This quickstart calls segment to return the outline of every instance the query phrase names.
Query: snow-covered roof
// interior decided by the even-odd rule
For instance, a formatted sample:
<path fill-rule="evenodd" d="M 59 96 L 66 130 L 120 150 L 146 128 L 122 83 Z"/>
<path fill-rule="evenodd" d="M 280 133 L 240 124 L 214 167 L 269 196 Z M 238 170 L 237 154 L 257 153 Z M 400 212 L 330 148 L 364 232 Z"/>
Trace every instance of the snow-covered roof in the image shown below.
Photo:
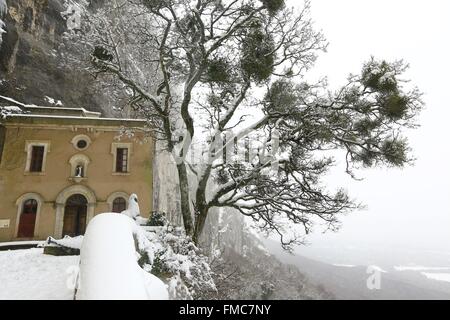
<path fill-rule="evenodd" d="M 15 108 L 19 108 L 21 112 L 9 112 L 4 117 L 4 124 L 11 124 L 44 125 L 77 125 L 115 127 L 145 127 L 146 120 L 138 119 L 101 118 L 101 112 L 96 112 L 90 111 L 84 108 L 72 108 L 56 106 L 55 107 L 30 105 L 19 102 L 11 98 L 0 95 L 0 100 L 6 102 L 9 106 L 14 105 Z"/>
<path fill-rule="evenodd" d="M 32 116 L 36 114 L 45 115 L 59 115 L 63 116 L 68 115 L 83 117 L 90 117 L 97 118 L 101 116 L 101 112 L 96 112 L 90 111 L 84 108 L 73 108 L 63 107 L 59 105 L 57 106 L 40 106 L 32 104 L 25 104 L 17 101 L 9 97 L 4 96 L 0 95 L 0 100 L 2 100 L 21 108 L 25 112 Z"/>
<path fill-rule="evenodd" d="M 49 115 L 65 113 L 79 113 L 81 117 L 89 117 L 98 118 L 102 115 L 101 114 L 100 112 L 95 112 L 87 110 L 84 108 L 78 108 L 56 107 L 36 106 L 34 105 L 26 105 L 25 108 L 26 110 L 31 112 L 32 113 L 38 113 L 36 112 L 43 114 L 49 113 Z"/>
<path fill-rule="evenodd" d="M 15 126 L 37 126 L 46 127 L 50 126 L 63 127 L 74 127 L 72 126 L 92 128 L 90 127 L 109 128 L 119 128 L 123 127 L 130 128 L 144 128 L 146 124 L 146 120 L 132 119 L 102 118 L 69 116 L 54 116 L 44 115 L 22 114 L 7 114 L 2 124 L 6 126 L 10 125 Z"/>
<path fill-rule="evenodd" d="M 82 118 L 90 120 L 96 120 L 98 119 L 108 121 L 130 121 L 141 122 L 145 123 L 145 120 L 140 119 L 122 118 L 108 118 L 88 117 L 67 116 L 55 115 L 46 115 L 26 114 L 15 114 L 8 116 L 11 117 L 18 117 L 31 118 L 29 117 L 36 118 L 42 118 L 53 119 L 51 118 L 58 119 L 78 119 Z"/>

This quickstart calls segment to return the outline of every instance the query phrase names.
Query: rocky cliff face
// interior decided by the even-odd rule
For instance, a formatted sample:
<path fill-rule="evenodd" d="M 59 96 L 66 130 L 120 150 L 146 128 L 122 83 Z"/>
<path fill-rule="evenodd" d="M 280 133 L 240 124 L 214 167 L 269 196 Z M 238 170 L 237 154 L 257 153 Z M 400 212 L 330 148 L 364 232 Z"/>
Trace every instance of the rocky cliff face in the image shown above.
<path fill-rule="evenodd" d="M 102 111 L 105 107 L 101 107 L 103 100 L 103 94 L 96 92 L 92 84 L 94 80 L 88 73 L 82 70 L 75 70 L 64 65 L 61 56 L 61 45 L 64 34 L 67 30 L 67 22 L 60 13 L 66 10 L 64 0 L 6 0 L 8 12 L 4 18 L 6 33 L 3 34 L 3 41 L 0 51 L 0 95 L 4 95 L 29 104 L 48 105 L 60 101 L 67 107 L 83 107 L 95 111 Z M 103 1 L 95 1 L 96 6 Z"/>
<path fill-rule="evenodd" d="M 158 141 L 156 144 L 156 155 L 153 164 L 154 171 L 153 174 L 153 207 L 155 211 L 164 212 L 172 225 L 183 226 L 183 221 L 180 213 L 181 209 L 180 200 L 178 189 L 178 178 L 176 165 L 169 153 L 163 149 L 163 143 Z"/>

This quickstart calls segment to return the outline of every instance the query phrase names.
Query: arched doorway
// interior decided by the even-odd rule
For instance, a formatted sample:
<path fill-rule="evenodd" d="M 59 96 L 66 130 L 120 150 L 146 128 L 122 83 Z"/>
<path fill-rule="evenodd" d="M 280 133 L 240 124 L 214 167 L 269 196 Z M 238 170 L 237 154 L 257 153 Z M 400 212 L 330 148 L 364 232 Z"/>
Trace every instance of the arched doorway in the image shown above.
<path fill-rule="evenodd" d="M 55 228 L 54 233 L 54 237 L 59 238 L 63 237 L 63 233 L 65 221 L 65 208 L 68 201 L 72 196 L 77 195 L 82 195 L 85 199 L 83 200 L 84 204 L 87 199 L 87 212 L 85 224 L 85 227 L 93 217 L 96 205 L 96 195 L 91 189 L 84 185 L 76 184 L 77 185 L 72 185 L 62 190 L 58 195 L 55 202 L 56 208 Z"/>
<path fill-rule="evenodd" d="M 64 209 L 64 215 L 63 232 L 62 236 L 68 235 L 72 237 L 84 234 L 86 227 L 88 202 L 85 196 L 78 194 L 74 194 L 67 199 Z"/>

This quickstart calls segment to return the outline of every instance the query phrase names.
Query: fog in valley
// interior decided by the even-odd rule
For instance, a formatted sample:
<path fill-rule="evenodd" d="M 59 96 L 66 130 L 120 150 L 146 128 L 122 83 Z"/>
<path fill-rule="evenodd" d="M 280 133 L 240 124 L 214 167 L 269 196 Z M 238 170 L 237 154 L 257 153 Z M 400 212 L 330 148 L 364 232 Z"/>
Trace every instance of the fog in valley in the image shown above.
<path fill-rule="evenodd" d="M 322 233 L 318 228 L 307 239 L 310 245 L 297 247 L 296 254 L 335 266 L 335 283 L 339 273 L 354 271 L 352 279 L 356 281 L 356 274 L 361 273 L 361 283 L 366 277 L 365 270 L 357 270 L 358 266 L 377 265 L 385 271 L 384 277 L 402 278 L 407 283 L 419 284 L 423 281 L 434 286 L 450 286 L 450 267 L 450 174 L 447 124 L 450 114 L 447 76 L 450 72 L 450 42 L 448 37 L 450 4 L 445 0 L 421 1 L 383 1 L 373 2 L 352 0 L 336 1 L 312 1 L 312 15 L 318 29 L 322 29 L 330 43 L 327 54 L 320 55 L 312 76 L 318 78 L 326 75 L 330 84 L 335 87 L 344 82 L 349 72 L 357 73 L 361 64 L 371 56 L 389 61 L 403 59 L 411 65 L 406 75 L 424 94 L 423 99 L 426 105 L 418 120 L 420 127 L 407 132 L 415 163 L 402 169 L 383 168 L 359 170 L 356 175 L 364 181 L 355 181 L 345 174 L 344 156 L 337 157 L 341 162 L 336 169 L 328 175 L 327 185 L 333 187 L 345 187 L 351 196 L 366 205 L 367 209 L 342 217 L 342 228 L 337 232 Z M 287 261 L 304 267 L 308 263 L 282 253 L 278 245 L 271 243 L 269 247 Z M 383 296 L 366 290 L 367 298 L 385 297 L 392 298 L 416 298 L 398 292 L 392 296 Z M 362 298 L 362 291 L 348 297 Z M 319 273 L 320 267 L 316 266 L 311 269 Z M 427 272 L 439 273 L 430 276 Z M 428 292 L 425 297 L 434 296 Z"/>

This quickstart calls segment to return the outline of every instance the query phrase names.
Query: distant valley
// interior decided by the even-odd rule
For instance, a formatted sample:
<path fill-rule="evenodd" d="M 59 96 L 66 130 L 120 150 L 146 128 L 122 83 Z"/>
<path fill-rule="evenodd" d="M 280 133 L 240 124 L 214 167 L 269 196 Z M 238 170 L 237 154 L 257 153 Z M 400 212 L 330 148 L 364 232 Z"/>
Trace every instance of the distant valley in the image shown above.
<path fill-rule="evenodd" d="M 450 274 L 450 263 L 445 263 L 438 255 L 434 262 L 430 258 L 427 265 L 412 264 L 404 265 L 393 263 L 389 265 L 386 258 L 381 265 L 374 264 L 380 268 L 380 289 L 368 290 L 367 279 L 372 275 L 367 272 L 367 267 L 372 264 L 355 264 L 347 263 L 350 259 L 348 253 L 340 255 L 348 257 L 344 262 L 336 256 L 334 263 L 328 260 L 333 258 L 332 253 L 328 254 L 328 259 L 319 260 L 315 257 L 311 259 L 312 254 L 311 249 L 305 249 L 309 257 L 299 254 L 300 249 L 292 255 L 284 251 L 276 241 L 263 239 L 266 249 L 284 263 L 296 266 L 315 283 L 321 285 L 338 299 L 367 299 L 372 300 L 387 299 L 391 300 L 404 299 L 450 299 L 450 279 L 446 279 Z M 316 256 L 320 256 L 326 252 L 322 251 Z M 437 266 L 436 261 L 440 261 L 441 265 Z"/>

